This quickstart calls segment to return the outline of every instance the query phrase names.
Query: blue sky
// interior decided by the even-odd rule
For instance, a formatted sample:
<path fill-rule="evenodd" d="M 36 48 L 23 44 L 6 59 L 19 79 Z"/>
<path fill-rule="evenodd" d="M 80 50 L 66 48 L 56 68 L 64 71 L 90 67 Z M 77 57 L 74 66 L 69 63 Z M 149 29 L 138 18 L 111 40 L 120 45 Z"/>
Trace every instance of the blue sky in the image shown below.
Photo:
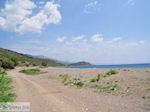
<path fill-rule="evenodd" d="M 59 60 L 64 61 L 74 62 L 81 61 L 88 61 L 94 64 L 117 64 L 140 63 L 149 63 L 150 61 L 150 7 L 149 8 L 150 0 L 71 0 L 16 0 L 6 0 L 0 1 L 0 47 L 10 49 L 22 53 L 36 55 L 43 55 L 50 58 Z"/>

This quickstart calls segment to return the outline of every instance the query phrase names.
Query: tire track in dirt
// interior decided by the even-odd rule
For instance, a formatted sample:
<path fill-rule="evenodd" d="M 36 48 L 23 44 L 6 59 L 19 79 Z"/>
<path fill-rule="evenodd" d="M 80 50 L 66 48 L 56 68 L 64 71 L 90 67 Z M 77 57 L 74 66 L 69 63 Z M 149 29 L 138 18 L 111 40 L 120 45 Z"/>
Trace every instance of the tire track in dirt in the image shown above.
<path fill-rule="evenodd" d="M 46 89 L 42 86 L 34 81 L 31 80 L 27 78 L 24 74 L 18 73 L 18 71 L 17 70 L 13 70 L 12 69 L 11 74 L 15 79 L 17 85 L 19 85 L 18 88 L 19 86 L 17 93 L 19 95 L 24 95 L 26 98 L 27 96 L 25 96 L 31 94 L 29 92 L 28 94 L 28 89 L 26 88 L 29 88 L 29 87 L 27 87 L 27 82 L 29 86 L 30 85 L 30 89 L 31 88 L 35 88 L 38 93 L 40 93 L 37 95 L 40 95 L 39 98 L 44 98 L 40 100 L 44 100 L 43 99 L 45 100 L 48 102 L 46 103 L 51 103 L 55 106 L 56 110 L 53 111 L 60 110 L 62 112 L 77 112 L 71 107 L 73 106 L 66 105 L 61 103 L 61 101 L 53 94 L 51 93 L 60 93 L 59 89 L 58 91 L 50 91 Z M 33 90 L 33 94 L 35 91 L 36 90 Z M 33 100 L 35 99 L 30 99 Z M 36 102 L 39 103 L 41 102 Z M 26 85 L 25 83 L 26 81 Z M 45 105 L 44 103 L 43 105 Z M 46 106 L 45 108 L 47 108 Z"/>

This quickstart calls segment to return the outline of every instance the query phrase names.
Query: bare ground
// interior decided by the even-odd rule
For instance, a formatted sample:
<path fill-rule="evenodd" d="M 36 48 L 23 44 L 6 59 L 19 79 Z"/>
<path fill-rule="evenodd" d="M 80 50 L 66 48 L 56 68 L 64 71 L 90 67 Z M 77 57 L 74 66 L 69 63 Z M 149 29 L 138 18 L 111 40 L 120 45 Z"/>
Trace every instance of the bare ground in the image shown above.
<path fill-rule="evenodd" d="M 66 86 L 62 85 L 59 75 L 64 74 L 68 74 L 73 77 L 82 76 L 84 81 L 88 83 L 90 79 L 97 76 L 97 73 L 105 73 L 110 69 L 77 69 L 57 68 L 53 68 L 49 67 L 41 70 L 49 72 L 48 73 L 35 76 L 30 76 L 17 72 L 23 68 L 17 68 L 8 72 L 9 76 L 13 77 L 15 89 L 17 95 L 16 102 L 31 102 L 31 112 L 150 112 L 150 69 L 116 69 L 119 73 L 115 75 L 108 77 L 104 78 L 102 82 L 107 82 L 111 81 L 111 82 L 115 81 L 119 85 L 120 89 L 113 94 L 105 92 L 100 92 L 95 89 L 89 88 L 81 88 Z"/>

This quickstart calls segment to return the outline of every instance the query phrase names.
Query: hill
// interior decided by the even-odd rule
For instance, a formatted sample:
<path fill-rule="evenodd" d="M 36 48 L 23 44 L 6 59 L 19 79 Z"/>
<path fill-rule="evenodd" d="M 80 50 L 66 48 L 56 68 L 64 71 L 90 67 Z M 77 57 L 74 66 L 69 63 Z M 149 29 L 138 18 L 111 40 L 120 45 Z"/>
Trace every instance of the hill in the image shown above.
<path fill-rule="evenodd" d="M 80 62 L 69 64 L 69 66 L 91 66 L 92 64 L 88 62 L 82 61 Z"/>
<path fill-rule="evenodd" d="M 0 48 L 0 58 L 5 57 L 6 58 L 10 58 L 14 56 L 17 57 L 19 62 L 24 63 L 28 63 L 32 64 L 41 65 L 42 62 L 47 62 L 48 64 L 48 66 L 63 66 L 65 65 L 61 63 L 54 60 L 48 59 L 46 59 L 35 57 L 31 55 L 29 55 L 18 53 L 17 52 L 2 48 Z"/>

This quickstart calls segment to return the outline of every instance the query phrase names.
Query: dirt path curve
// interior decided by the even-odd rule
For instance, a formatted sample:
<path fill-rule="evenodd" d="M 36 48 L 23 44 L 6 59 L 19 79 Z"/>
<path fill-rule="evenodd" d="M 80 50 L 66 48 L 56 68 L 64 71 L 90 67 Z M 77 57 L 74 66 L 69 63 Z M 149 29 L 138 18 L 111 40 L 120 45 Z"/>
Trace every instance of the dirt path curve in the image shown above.
<path fill-rule="evenodd" d="M 50 93 L 49 90 L 48 90 L 39 84 L 28 78 L 27 77 L 27 76 L 22 74 L 17 71 L 19 70 L 13 70 L 7 73 L 12 75 L 15 80 L 15 85 L 17 89 L 16 89 L 18 97 L 17 99 L 18 101 L 22 101 L 31 102 L 31 112 L 48 112 L 52 111 L 67 112 L 75 112 L 77 111 L 70 106 L 71 105 L 66 105 L 61 102 L 54 94 L 47 94 L 45 93 Z M 51 91 L 51 93 L 59 93 L 59 90 L 55 91 Z M 41 95 L 43 94 L 44 96 Z"/>
<path fill-rule="evenodd" d="M 67 86 L 62 85 L 59 79 L 53 80 L 48 79 L 48 76 L 57 73 L 57 75 L 61 73 L 59 70 L 51 69 L 47 69 L 48 73 L 36 76 L 31 76 L 23 74 L 18 72 L 21 68 L 16 68 L 16 69 L 8 71 L 8 75 L 13 78 L 14 82 L 15 91 L 17 95 L 16 101 L 19 102 L 30 102 L 31 104 L 31 112 L 149 112 L 145 110 L 144 111 L 139 107 L 138 106 L 137 102 L 133 101 L 129 99 L 111 95 L 99 94 L 96 93 L 91 90 L 87 89 L 79 89 Z"/>

